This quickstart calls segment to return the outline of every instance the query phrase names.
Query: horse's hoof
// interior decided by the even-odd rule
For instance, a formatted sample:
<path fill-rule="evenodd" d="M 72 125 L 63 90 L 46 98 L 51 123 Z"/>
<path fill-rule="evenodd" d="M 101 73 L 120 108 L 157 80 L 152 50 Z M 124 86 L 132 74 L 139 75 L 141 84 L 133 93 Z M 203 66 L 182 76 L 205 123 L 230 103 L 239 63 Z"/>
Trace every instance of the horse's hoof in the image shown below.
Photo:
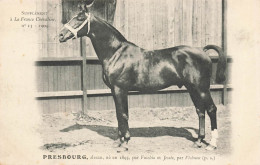
<path fill-rule="evenodd" d="M 119 139 L 117 139 L 113 144 L 114 149 L 115 148 L 120 147 L 123 142 Z"/>
<path fill-rule="evenodd" d="M 128 151 L 128 146 L 127 142 L 125 142 L 121 143 L 121 144 L 117 149 L 117 151 L 118 153 Z"/>
<path fill-rule="evenodd" d="M 125 152 L 128 151 L 128 148 L 125 148 L 120 146 L 120 147 L 117 148 L 117 153 Z"/>
<path fill-rule="evenodd" d="M 201 148 L 202 147 L 202 143 L 197 141 L 193 143 L 193 147 L 196 148 Z"/>
<path fill-rule="evenodd" d="M 209 144 L 205 149 L 209 151 L 212 151 L 217 149 L 217 147 Z"/>

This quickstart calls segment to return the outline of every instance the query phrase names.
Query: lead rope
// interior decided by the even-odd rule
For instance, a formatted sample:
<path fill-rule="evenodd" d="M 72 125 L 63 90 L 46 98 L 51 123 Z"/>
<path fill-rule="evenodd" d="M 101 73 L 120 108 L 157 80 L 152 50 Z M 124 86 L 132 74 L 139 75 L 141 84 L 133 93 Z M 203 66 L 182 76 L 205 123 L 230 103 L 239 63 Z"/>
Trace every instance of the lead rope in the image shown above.
<path fill-rule="evenodd" d="M 88 30 L 87 34 L 89 34 L 90 30 L 90 20 L 91 14 L 89 12 L 88 17 L 88 23 L 89 21 L 88 26 Z M 87 15 L 87 14 L 86 13 L 86 15 Z"/>

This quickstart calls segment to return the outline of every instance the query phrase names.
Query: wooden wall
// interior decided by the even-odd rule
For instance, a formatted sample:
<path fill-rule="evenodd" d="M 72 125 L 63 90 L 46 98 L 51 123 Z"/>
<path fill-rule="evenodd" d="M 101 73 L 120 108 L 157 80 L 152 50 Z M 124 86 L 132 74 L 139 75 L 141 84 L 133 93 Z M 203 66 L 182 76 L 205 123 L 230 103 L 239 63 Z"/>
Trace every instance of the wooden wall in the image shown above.
<path fill-rule="evenodd" d="M 114 26 L 129 40 L 144 48 L 151 49 L 156 49 L 175 46 L 183 44 L 198 47 L 203 47 L 208 44 L 215 44 L 221 47 L 222 37 L 222 0 L 130 0 L 119 0 L 117 3 Z"/>
<path fill-rule="evenodd" d="M 88 57 L 86 75 L 83 75 L 82 68 L 82 57 L 80 45 L 80 39 L 67 41 L 66 43 L 59 43 L 57 36 L 64 23 L 66 22 L 79 11 L 76 2 L 65 3 L 61 0 L 49 1 L 43 0 L 38 3 L 38 10 L 48 10 L 48 16 L 55 19 L 56 21 L 47 23 L 48 29 L 43 29 L 39 36 L 40 40 L 39 47 L 40 52 L 36 67 L 38 95 L 37 95 L 39 106 L 44 113 L 65 112 L 78 112 L 82 110 L 82 77 L 87 76 L 87 89 L 89 93 L 87 100 L 87 106 L 88 110 L 93 110 L 114 109 L 113 99 L 109 93 L 106 86 L 103 82 L 101 75 L 101 66 L 96 58 L 96 55 L 91 43 L 88 38 L 83 38 L 83 52 Z M 221 46 L 222 40 L 222 1 L 218 0 L 117 0 L 114 16 L 114 20 L 109 20 L 128 40 L 146 49 L 158 49 L 170 47 L 183 44 L 198 47 L 203 47 L 208 44 L 213 44 Z M 129 103 L 130 107 L 153 107 L 176 106 L 191 106 L 192 104 L 187 92 L 184 88 L 183 90 L 172 90 L 155 94 L 148 95 L 132 93 L 129 97 Z M 212 94 L 216 104 L 221 104 L 222 86 L 213 86 Z M 101 17 L 108 19 L 111 15 L 111 11 L 99 4 L 99 12 Z M 212 85 L 214 85 L 216 65 L 217 60 L 214 56 L 213 61 L 214 63 L 213 68 Z M 212 50 L 209 55 L 216 55 Z M 230 78 L 228 82 L 230 85 Z"/>

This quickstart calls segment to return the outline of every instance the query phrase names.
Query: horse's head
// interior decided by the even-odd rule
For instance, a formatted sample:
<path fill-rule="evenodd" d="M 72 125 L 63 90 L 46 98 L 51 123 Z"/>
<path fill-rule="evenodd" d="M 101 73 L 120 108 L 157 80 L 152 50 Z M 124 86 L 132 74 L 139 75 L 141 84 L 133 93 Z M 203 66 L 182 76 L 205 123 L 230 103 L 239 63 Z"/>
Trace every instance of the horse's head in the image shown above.
<path fill-rule="evenodd" d="M 80 37 L 87 36 L 90 30 L 90 13 L 88 13 L 84 10 L 83 9 L 80 13 L 75 16 L 67 23 L 64 26 L 60 32 L 59 37 L 59 41 L 61 42 L 65 42 L 70 39 L 72 38 L 73 39 Z"/>
<path fill-rule="evenodd" d="M 88 11 L 88 7 L 92 6 L 92 5 L 94 2 L 94 0 L 83 0 L 82 2 L 78 3 L 78 6 L 81 11 L 75 16 L 67 23 L 64 26 L 60 32 L 59 37 L 59 41 L 61 42 L 65 42 L 70 39 L 72 38 L 73 39 L 80 37 L 87 36 L 90 30 L 90 19 L 91 15 Z"/>

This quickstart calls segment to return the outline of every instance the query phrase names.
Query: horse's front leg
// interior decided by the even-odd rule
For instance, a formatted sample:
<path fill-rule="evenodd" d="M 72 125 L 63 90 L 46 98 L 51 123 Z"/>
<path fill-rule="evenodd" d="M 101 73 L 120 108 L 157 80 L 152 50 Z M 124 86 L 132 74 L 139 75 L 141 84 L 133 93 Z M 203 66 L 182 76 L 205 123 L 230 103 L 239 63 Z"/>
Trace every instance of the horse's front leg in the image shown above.
<path fill-rule="evenodd" d="M 118 139 L 119 137 L 117 144 L 118 147 L 121 147 L 122 150 L 128 150 L 127 144 L 130 139 L 130 135 L 128 121 L 128 104 L 127 95 L 128 91 L 122 89 L 116 86 L 115 85 L 112 89 L 112 92 L 115 104 L 116 110 L 116 114 L 118 122 Z"/>

